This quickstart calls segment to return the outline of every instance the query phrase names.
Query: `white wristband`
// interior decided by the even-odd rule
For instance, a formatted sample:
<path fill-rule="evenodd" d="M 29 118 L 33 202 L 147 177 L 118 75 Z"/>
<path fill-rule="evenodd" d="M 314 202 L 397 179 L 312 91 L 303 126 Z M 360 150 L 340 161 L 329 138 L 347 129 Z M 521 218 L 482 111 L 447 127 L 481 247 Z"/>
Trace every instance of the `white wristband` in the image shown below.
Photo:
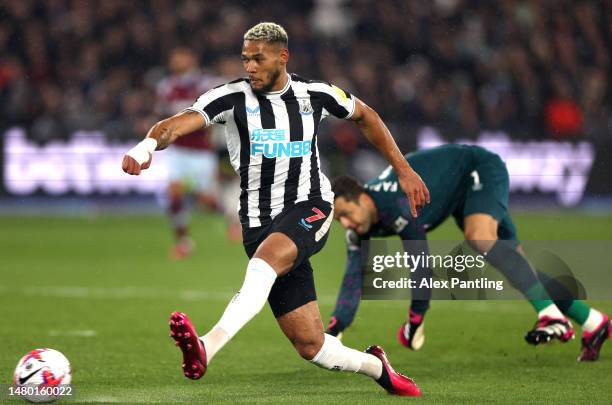
<path fill-rule="evenodd" d="M 155 150 L 157 146 L 157 141 L 153 138 L 145 138 L 134 147 L 128 151 L 126 155 L 132 157 L 140 165 L 141 165 L 149 160 L 150 156 Z"/>

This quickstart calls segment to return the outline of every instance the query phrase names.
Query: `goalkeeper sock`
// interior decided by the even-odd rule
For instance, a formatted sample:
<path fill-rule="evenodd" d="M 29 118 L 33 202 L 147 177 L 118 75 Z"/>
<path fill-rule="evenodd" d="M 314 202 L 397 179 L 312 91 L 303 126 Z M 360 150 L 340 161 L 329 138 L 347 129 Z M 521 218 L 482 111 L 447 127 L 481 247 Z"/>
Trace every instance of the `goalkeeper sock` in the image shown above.
<path fill-rule="evenodd" d="M 486 260 L 496 268 L 508 279 L 512 286 L 520 291 L 529 301 L 537 312 L 540 318 L 540 313 L 553 314 L 555 318 L 559 317 L 563 317 L 562 313 L 558 310 L 541 282 L 537 277 L 535 272 L 527 260 L 512 246 L 508 245 L 508 242 L 498 240 L 485 256 Z"/>
<path fill-rule="evenodd" d="M 596 310 L 591 308 L 588 314 L 588 316 L 584 323 L 582 323 L 582 330 L 588 332 L 592 332 L 596 330 L 601 324 L 604 318 L 602 313 Z"/>
<path fill-rule="evenodd" d="M 537 281 L 537 283 L 525 291 L 524 294 L 537 312 L 538 312 L 538 317 L 547 316 L 555 318 L 564 318 L 563 314 L 556 305 L 550 298 L 546 299 L 541 299 L 545 297 L 549 297 L 548 293 L 540 281 Z"/>
<path fill-rule="evenodd" d="M 586 322 L 591 310 L 591 308 L 582 301 L 576 300 L 572 300 L 568 301 L 569 304 L 565 310 L 561 306 L 560 308 L 568 317 L 576 321 L 578 324 L 582 325 Z"/>
<path fill-rule="evenodd" d="M 551 302 L 551 304 L 545 307 L 538 311 L 538 319 L 545 317 L 553 318 L 557 319 L 561 318 L 565 318 L 562 312 L 557 308 L 555 304 Z M 535 300 L 538 301 L 544 301 L 542 300 Z"/>
<path fill-rule="evenodd" d="M 425 315 L 425 314 L 429 308 L 429 301 L 417 300 L 412 300 L 411 303 L 409 311 L 409 317 L 412 318 L 412 314 L 421 316 L 421 317 Z"/>

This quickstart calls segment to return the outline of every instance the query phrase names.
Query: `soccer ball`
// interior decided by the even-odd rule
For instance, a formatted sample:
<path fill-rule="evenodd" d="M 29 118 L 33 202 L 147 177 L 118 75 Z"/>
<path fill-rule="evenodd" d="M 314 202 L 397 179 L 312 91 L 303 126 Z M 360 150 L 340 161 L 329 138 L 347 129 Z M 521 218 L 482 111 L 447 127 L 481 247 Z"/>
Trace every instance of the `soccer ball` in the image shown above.
<path fill-rule="evenodd" d="M 71 381 L 71 367 L 67 358 L 61 352 L 51 349 L 44 348 L 32 350 L 20 359 L 15 370 L 13 380 L 14 385 L 13 392 L 17 395 L 31 402 L 51 402 L 64 395 L 70 395 L 71 388 L 69 385 Z"/>

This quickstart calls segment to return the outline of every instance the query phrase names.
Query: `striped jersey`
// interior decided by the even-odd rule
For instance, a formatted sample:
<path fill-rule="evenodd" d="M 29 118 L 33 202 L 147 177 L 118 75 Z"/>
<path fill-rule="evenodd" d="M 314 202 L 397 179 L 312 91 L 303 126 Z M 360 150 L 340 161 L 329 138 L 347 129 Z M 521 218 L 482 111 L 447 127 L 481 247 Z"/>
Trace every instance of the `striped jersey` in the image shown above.
<path fill-rule="evenodd" d="M 306 80 L 292 73 L 281 91 L 259 94 L 253 92 L 247 78 L 239 79 L 217 87 L 200 96 L 188 110 L 193 110 L 203 115 L 208 125 L 215 123 L 224 125 L 227 145 L 232 165 L 240 177 L 241 193 L 238 204 L 238 211 L 241 223 L 248 228 L 266 225 L 284 209 L 300 202 L 319 197 L 333 204 L 333 195 L 329 181 L 321 171 L 317 142 L 317 134 L 320 122 L 330 114 L 343 119 L 351 118 L 355 108 L 354 97 L 340 89 L 322 81 Z"/>

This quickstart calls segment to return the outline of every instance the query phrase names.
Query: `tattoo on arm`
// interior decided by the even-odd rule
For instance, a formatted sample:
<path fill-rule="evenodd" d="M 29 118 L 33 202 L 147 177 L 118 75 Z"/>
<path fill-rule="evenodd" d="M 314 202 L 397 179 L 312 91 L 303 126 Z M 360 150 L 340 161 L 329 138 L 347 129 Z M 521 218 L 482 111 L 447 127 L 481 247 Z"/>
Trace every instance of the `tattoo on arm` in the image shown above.
<path fill-rule="evenodd" d="M 158 143 L 156 150 L 162 150 L 168 147 L 172 143 L 179 137 L 187 133 L 180 133 L 177 129 L 177 124 L 173 120 L 174 116 L 170 118 L 157 123 L 152 127 L 147 136 L 156 139 Z M 199 113 L 191 110 L 187 110 L 180 115 L 190 115 L 194 114 L 199 115 Z"/>
<path fill-rule="evenodd" d="M 151 132 L 153 136 L 157 139 L 158 144 L 156 150 L 162 150 L 168 147 L 169 144 L 173 141 L 171 131 L 168 125 L 161 124 L 163 125 L 155 126 L 156 130 Z"/>

